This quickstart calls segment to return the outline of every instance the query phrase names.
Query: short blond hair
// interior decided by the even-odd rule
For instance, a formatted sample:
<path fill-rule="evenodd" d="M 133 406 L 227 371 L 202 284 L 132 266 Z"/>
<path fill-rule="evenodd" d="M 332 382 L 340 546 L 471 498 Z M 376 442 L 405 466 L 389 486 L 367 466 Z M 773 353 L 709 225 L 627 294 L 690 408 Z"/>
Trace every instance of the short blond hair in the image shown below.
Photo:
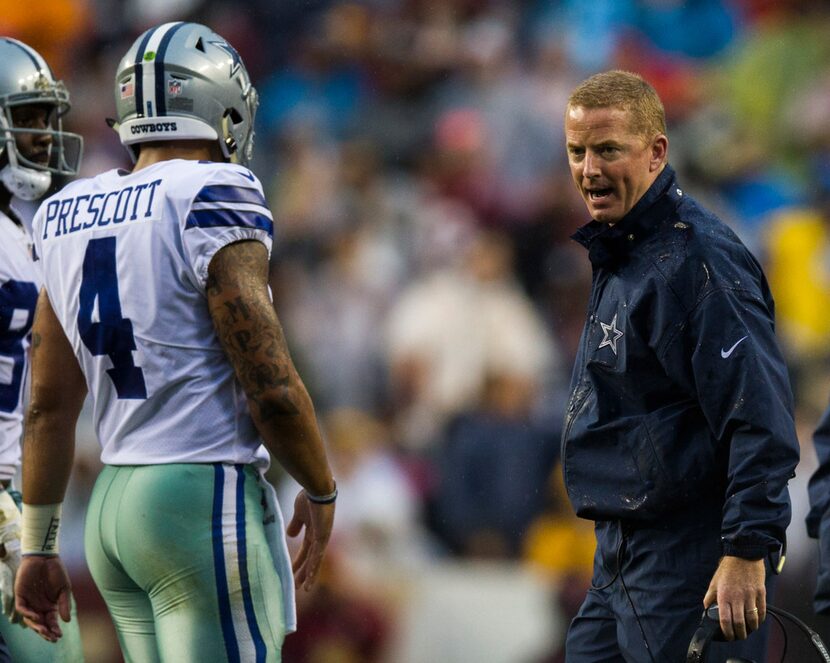
<path fill-rule="evenodd" d="M 569 96 L 567 108 L 578 107 L 589 108 L 614 108 L 630 112 L 633 132 L 649 140 L 658 134 L 666 134 L 665 110 L 656 90 L 639 75 L 631 72 L 619 70 L 612 70 L 593 75 L 581 83 Z"/>

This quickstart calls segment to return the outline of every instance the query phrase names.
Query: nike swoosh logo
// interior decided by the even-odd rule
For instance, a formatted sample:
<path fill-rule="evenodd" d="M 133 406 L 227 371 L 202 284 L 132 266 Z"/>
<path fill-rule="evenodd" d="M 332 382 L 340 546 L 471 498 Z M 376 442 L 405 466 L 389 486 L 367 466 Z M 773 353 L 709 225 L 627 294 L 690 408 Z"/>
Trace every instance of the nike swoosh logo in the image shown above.
<path fill-rule="evenodd" d="M 725 351 L 725 350 L 721 349 L 721 357 L 725 359 L 729 357 L 740 343 L 749 336 L 744 336 L 735 343 L 732 347 Z"/>
<path fill-rule="evenodd" d="M 255 178 L 253 174 L 249 171 L 243 172 L 235 171 L 239 174 L 254 183 L 255 179 Z"/>

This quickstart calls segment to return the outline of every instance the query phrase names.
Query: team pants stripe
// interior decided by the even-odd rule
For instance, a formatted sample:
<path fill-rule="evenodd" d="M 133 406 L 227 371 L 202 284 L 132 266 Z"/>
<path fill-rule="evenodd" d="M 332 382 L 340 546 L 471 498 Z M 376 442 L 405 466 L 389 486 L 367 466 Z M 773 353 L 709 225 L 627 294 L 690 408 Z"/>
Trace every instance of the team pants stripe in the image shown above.
<path fill-rule="evenodd" d="M 245 476 L 242 465 L 236 465 L 237 481 L 236 491 L 237 513 L 237 535 L 239 562 L 239 574 L 246 620 L 253 642 L 256 654 L 256 663 L 264 663 L 266 654 L 266 647 L 257 624 L 250 588 L 247 564 L 247 542 L 245 530 L 245 510 L 244 487 Z"/>
<path fill-rule="evenodd" d="M 267 648 L 258 625 L 252 597 L 248 572 L 244 467 L 236 464 L 233 468 L 216 463 L 213 508 L 213 544 L 216 582 L 217 586 L 221 625 L 229 662 L 234 663 L 254 661 L 262 663 L 266 660 Z"/>
<path fill-rule="evenodd" d="M 214 564 L 221 625 L 225 643 L 227 656 L 230 663 L 240 663 L 239 650 L 234 630 L 225 566 L 223 538 L 223 501 L 225 474 L 223 466 L 218 463 L 214 463 L 215 477 L 212 522 L 212 536 L 214 556 Z"/>

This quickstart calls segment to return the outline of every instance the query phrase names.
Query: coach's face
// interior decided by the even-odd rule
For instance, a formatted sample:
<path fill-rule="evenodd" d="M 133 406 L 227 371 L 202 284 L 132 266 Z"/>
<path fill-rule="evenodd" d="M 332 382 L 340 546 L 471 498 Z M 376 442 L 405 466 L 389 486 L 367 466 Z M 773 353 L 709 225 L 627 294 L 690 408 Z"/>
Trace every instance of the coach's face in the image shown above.
<path fill-rule="evenodd" d="M 665 134 L 659 134 L 650 140 L 632 130 L 630 111 L 613 108 L 590 108 L 572 106 L 567 109 L 565 122 L 566 143 L 571 174 L 592 218 L 599 222 L 613 224 L 622 219 L 645 193 L 657 177 L 665 164 L 668 142 Z"/>

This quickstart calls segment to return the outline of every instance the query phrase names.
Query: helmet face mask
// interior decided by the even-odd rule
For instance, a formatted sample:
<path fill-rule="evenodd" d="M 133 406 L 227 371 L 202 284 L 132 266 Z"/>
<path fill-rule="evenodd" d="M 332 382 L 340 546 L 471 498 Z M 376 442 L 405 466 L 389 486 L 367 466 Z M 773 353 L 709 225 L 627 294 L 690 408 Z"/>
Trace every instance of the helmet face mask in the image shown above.
<path fill-rule="evenodd" d="M 146 141 L 199 140 L 216 141 L 228 161 L 246 164 L 251 158 L 253 147 L 253 128 L 258 99 L 246 69 L 235 49 L 219 35 L 201 24 L 175 22 L 152 28 L 139 36 L 119 64 L 115 81 L 115 97 L 119 138 L 135 158 L 134 146 Z"/>
<path fill-rule="evenodd" d="M 62 131 L 62 118 L 70 108 L 69 95 L 62 82 L 56 80 L 44 59 L 33 49 L 14 39 L 3 37 L 0 41 L 0 161 L 3 165 L 0 175 L 0 180 L 14 195 L 27 200 L 33 200 L 45 194 L 51 184 L 51 174 L 71 176 L 78 172 L 83 144 L 81 135 Z M 30 146 L 36 143 L 42 146 L 38 151 Z M 45 148 L 47 158 L 41 160 Z M 38 153 L 38 158 L 33 157 L 33 150 Z"/>

